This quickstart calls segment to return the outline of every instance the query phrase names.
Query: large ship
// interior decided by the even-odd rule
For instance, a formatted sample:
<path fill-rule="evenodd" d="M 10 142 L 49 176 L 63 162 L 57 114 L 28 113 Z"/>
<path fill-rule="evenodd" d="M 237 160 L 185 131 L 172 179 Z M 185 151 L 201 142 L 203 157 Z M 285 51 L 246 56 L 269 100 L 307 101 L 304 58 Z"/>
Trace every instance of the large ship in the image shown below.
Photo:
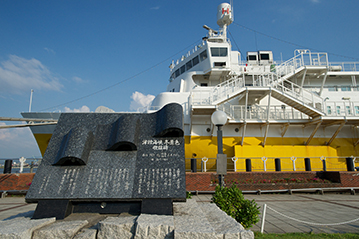
<path fill-rule="evenodd" d="M 348 159 L 355 161 L 358 155 L 359 145 L 359 100 L 357 80 L 359 63 L 347 62 L 334 63 L 329 61 L 327 52 L 312 52 L 306 49 L 296 49 L 293 58 L 281 63 L 273 61 L 273 52 L 268 50 L 247 52 L 245 61 L 241 61 L 241 53 L 232 49 L 231 43 L 227 36 L 227 28 L 232 22 L 232 11 L 230 3 L 221 3 L 217 10 L 217 22 L 219 30 L 204 26 L 208 33 L 199 45 L 171 64 L 169 83 L 166 92 L 160 93 L 144 112 L 151 113 L 170 103 L 176 102 L 182 105 L 184 116 L 186 169 L 190 169 L 190 158 L 196 158 L 198 166 L 205 170 L 214 170 L 217 152 L 217 131 L 211 120 L 212 113 L 219 109 L 227 114 L 227 123 L 223 127 L 223 150 L 228 158 L 228 170 L 246 171 L 246 159 L 251 159 L 251 167 L 253 171 L 268 170 L 275 170 L 275 159 L 281 159 L 282 170 L 305 170 L 305 161 L 311 160 L 311 170 L 347 170 Z M 44 153 L 55 126 L 32 126 L 31 129 L 38 143 L 41 153 Z M 28 118 L 57 119 L 61 113 L 49 113 L 23 112 L 23 117 Z"/>

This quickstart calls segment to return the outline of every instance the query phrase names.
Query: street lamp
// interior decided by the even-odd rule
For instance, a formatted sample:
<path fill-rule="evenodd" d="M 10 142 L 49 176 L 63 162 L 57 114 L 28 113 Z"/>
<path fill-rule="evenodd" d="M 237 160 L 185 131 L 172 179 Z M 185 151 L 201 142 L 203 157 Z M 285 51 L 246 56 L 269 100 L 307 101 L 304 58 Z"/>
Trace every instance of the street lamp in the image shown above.
<path fill-rule="evenodd" d="M 227 120 L 227 116 L 225 112 L 218 110 L 217 110 L 212 114 L 211 119 L 212 123 L 218 127 L 217 134 L 217 145 L 218 149 L 217 160 L 217 173 L 219 176 L 219 184 L 222 188 L 224 185 L 224 175 L 226 175 L 227 171 L 227 155 L 223 153 L 223 141 L 222 126 L 226 124 Z"/>

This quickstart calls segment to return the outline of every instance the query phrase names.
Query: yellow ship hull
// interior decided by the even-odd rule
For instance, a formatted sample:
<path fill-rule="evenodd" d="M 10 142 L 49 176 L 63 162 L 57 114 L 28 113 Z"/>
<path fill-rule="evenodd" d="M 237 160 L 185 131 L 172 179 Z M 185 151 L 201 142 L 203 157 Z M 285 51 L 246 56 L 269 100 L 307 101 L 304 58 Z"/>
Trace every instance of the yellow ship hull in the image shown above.
<path fill-rule="evenodd" d="M 268 138 L 265 146 L 260 145 L 262 138 L 252 137 L 246 137 L 241 147 L 241 137 L 223 137 L 223 149 L 228 158 L 228 170 L 245 171 L 245 159 L 251 159 L 252 163 L 252 171 L 264 171 L 264 162 L 266 165 L 266 171 L 275 171 L 274 159 L 280 157 L 283 171 L 294 171 L 293 162 L 294 161 L 296 171 L 305 171 L 304 158 L 311 158 L 311 166 L 313 171 L 323 171 L 323 160 L 326 161 L 328 171 L 347 171 L 346 157 L 358 155 L 359 146 L 353 146 L 353 142 L 357 141 L 357 139 L 343 138 L 336 138 L 330 146 L 320 146 L 330 139 L 324 138 L 316 138 L 312 140 L 311 145 L 303 145 L 307 138 L 278 138 L 276 137 Z M 203 168 L 203 161 L 209 160 L 206 163 L 206 171 L 215 171 L 215 161 L 217 153 L 217 137 L 205 136 L 185 136 L 185 143 L 186 168 L 190 170 L 190 158 L 197 158 L 197 168 Z M 355 163 L 355 166 L 359 166 L 359 163 Z"/>
<path fill-rule="evenodd" d="M 317 138 L 312 141 L 313 145 L 298 145 L 306 140 L 303 138 L 268 138 L 265 146 L 261 146 L 261 139 L 254 137 L 246 137 L 243 146 L 240 145 L 241 141 L 241 137 L 223 137 L 224 152 L 228 158 L 228 170 L 240 172 L 246 171 L 245 159 L 251 159 L 252 171 L 275 171 L 274 159 L 280 157 L 283 171 L 293 171 L 295 166 L 296 171 L 305 171 L 304 158 L 311 158 L 311 166 L 313 171 L 323 171 L 323 158 L 326 162 L 328 171 L 347 171 L 346 157 L 358 155 L 359 146 L 353 146 L 353 141 L 357 141 L 357 139 L 341 138 L 336 138 L 330 146 L 317 146 L 322 144 L 329 139 L 323 138 Z M 203 136 L 185 136 L 185 147 L 186 169 L 190 171 L 190 158 L 197 158 L 197 168 L 202 171 L 204 166 L 202 162 L 208 160 L 206 163 L 206 171 L 215 171 L 216 166 L 217 144 L 217 137 Z M 44 155 L 52 134 L 33 134 L 36 140 L 42 155 Z M 359 166 L 359 162 L 355 162 L 355 166 Z"/>

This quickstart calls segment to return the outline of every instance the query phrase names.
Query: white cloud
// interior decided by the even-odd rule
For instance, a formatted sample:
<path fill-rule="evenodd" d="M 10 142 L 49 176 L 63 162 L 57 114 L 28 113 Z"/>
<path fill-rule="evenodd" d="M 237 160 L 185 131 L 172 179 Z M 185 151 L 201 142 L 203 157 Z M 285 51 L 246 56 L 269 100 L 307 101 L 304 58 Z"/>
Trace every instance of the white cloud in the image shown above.
<path fill-rule="evenodd" d="M 45 47 L 44 50 L 48 52 L 48 53 L 55 54 L 56 54 L 55 51 L 49 48 Z"/>
<path fill-rule="evenodd" d="M 37 145 L 36 141 L 33 136 L 30 129 L 27 127 L 23 127 L 21 128 L 0 129 L 0 149 L 2 158 L 18 158 L 22 156 L 28 157 L 35 156 L 40 156 L 41 154 Z M 0 122 L 0 125 L 8 125 L 3 122 Z M 25 124 L 24 122 L 21 124 Z M 13 125 L 12 123 L 9 125 Z"/>
<path fill-rule="evenodd" d="M 84 105 L 85 106 L 80 107 L 82 108 L 76 109 L 71 109 L 67 107 L 65 107 L 65 112 L 90 112 L 90 108 L 89 107 Z"/>
<path fill-rule="evenodd" d="M 156 7 L 152 7 L 149 9 L 154 10 L 159 10 L 160 8 L 160 6 L 154 6 Z"/>
<path fill-rule="evenodd" d="M 130 110 L 137 110 L 138 108 L 145 107 L 151 104 L 151 103 L 155 97 L 154 95 L 149 95 L 151 94 L 145 95 L 137 91 L 133 93 L 131 97 L 132 100 L 130 106 Z"/>
<path fill-rule="evenodd" d="M 74 76 L 73 78 L 72 76 L 72 80 L 77 83 L 83 83 L 86 81 L 82 79 L 82 78 Z"/>
<path fill-rule="evenodd" d="M 320 3 L 320 0 L 310 0 L 311 2 L 316 3 Z"/>
<path fill-rule="evenodd" d="M 0 129 L 0 141 L 11 141 L 14 137 L 16 135 L 12 135 L 10 131 L 10 129 L 7 129 L 3 128 L 5 129 Z M 1 122 L 0 121 L 0 126 L 5 126 L 6 124 L 7 123 Z"/>
<path fill-rule="evenodd" d="M 52 90 L 59 91 L 63 86 L 55 76 L 39 61 L 33 58 L 28 60 L 24 58 L 13 55 L 9 55 L 9 60 L 1 62 L 0 69 L 0 92 L 5 92 L 18 94 L 29 91 L 31 89 Z"/>

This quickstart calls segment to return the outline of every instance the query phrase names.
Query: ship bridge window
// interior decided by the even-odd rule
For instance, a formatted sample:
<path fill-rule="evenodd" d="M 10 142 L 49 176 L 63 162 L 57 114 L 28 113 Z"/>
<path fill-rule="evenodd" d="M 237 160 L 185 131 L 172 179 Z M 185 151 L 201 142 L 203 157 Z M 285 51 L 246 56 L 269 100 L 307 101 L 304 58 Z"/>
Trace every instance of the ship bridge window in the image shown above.
<path fill-rule="evenodd" d="M 185 71 L 185 65 L 183 65 L 180 69 L 180 74 L 184 73 Z"/>
<path fill-rule="evenodd" d="M 188 70 L 192 68 L 192 61 L 190 61 L 186 63 L 186 69 Z"/>
<path fill-rule="evenodd" d="M 175 77 L 178 77 L 180 74 L 179 69 L 175 71 Z"/>
<path fill-rule="evenodd" d="M 269 54 L 260 54 L 260 60 L 270 60 Z"/>
<path fill-rule="evenodd" d="M 215 47 L 211 48 L 211 55 L 215 57 L 223 57 L 227 56 L 228 52 L 227 54 L 227 48 L 222 48 Z"/>
<path fill-rule="evenodd" d="M 200 60 L 203 61 L 206 59 L 207 59 L 207 51 L 206 50 L 201 53 L 200 54 Z"/>
<path fill-rule="evenodd" d="M 247 61 L 257 61 L 257 56 L 255 55 L 248 55 L 247 57 Z"/>
<path fill-rule="evenodd" d="M 193 66 L 197 65 L 199 63 L 199 59 L 197 55 L 196 57 L 193 58 L 192 61 Z"/>

